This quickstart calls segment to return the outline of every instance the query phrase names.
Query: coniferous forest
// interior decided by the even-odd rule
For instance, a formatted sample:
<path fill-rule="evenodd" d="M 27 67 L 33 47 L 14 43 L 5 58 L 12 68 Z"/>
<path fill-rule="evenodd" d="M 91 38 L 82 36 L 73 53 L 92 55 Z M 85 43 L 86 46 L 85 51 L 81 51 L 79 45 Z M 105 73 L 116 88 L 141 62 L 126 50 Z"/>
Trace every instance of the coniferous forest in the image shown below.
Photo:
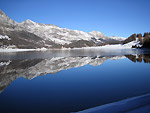
<path fill-rule="evenodd" d="M 142 35 L 141 33 L 137 34 L 135 33 L 128 37 L 123 43 L 124 44 L 128 43 L 135 40 L 139 41 L 142 46 L 141 48 L 150 48 L 150 32 L 146 32 Z M 132 48 L 137 48 L 136 45 Z"/>

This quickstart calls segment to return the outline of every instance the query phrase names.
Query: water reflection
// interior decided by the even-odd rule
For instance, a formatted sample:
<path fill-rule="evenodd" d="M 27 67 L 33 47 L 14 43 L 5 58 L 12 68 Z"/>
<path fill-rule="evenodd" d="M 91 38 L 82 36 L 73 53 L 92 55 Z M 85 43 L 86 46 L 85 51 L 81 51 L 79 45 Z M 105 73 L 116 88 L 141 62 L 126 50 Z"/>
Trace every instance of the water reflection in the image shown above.
<path fill-rule="evenodd" d="M 101 56 L 89 57 L 83 56 L 81 57 L 56 57 L 44 59 L 33 59 L 15 60 L 1 60 L 0 63 L 0 92 L 1 92 L 13 81 L 19 77 L 23 77 L 28 79 L 32 79 L 40 75 L 43 75 L 51 73 L 56 73 L 63 70 L 69 69 L 75 67 L 80 67 L 89 64 L 94 66 L 102 64 L 102 63 L 108 59 L 117 59 L 124 58 L 124 56 L 108 56 L 110 57 L 105 56 Z"/>
<path fill-rule="evenodd" d="M 127 58 L 136 63 L 136 62 L 140 62 L 144 61 L 144 63 L 150 63 L 150 54 L 138 54 L 134 55 L 125 55 Z"/>
<path fill-rule="evenodd" d="M 94 57 L 88 56 L 69 57 L 59 57 L 45 58 L 41 58 L 16 60 L 1 60 L 0 63 L 0 93 L 13 81 L 17 79 L 19 77 L 23 77 L 28 79 L 32 79 L 36 77 L 41 75 L 45 75 L 50 73 L 53 74 L 63 70 L 66 70 L 75 67 L 80 67 L 88 64 L 93 66 L 100 65 L 109 59 L 113 60 L 124 59 L 122 58 L 127 58 L 134 62 L 140 62 L 144 61 L 146 63 L 150 63 L 150 54 L 133 54 L 135 55 L 128 54 L 130 55 L 126 55 L 114 56 L 116 55 L 108 56 L 92 56 Z"/>

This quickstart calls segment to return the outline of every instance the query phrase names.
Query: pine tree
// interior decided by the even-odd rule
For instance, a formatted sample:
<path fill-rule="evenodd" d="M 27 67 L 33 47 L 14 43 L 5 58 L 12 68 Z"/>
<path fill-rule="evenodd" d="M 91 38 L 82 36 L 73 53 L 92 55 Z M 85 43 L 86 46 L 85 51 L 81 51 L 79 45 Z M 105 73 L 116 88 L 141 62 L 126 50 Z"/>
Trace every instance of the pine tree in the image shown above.
<path fill-rule="evenodd" d="M 137 35 L 138 38 L 142 38 L 142 34 L 140 33 L 138 34 Z"/>
<path fill-rule="evenodd" d="M 148 36 L 150 34 L 147 32 L 145 32 L 143 36 L 144 37 Z"/>

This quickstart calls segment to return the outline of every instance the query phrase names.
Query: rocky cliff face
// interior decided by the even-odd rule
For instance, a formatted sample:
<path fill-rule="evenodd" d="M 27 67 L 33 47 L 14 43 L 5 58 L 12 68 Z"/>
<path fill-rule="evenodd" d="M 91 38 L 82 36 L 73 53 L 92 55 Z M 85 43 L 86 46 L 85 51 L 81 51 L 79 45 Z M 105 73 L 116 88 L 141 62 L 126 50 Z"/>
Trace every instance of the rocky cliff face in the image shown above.
<path fill-rule="evenodd" d="M 67 28 L 62 28 L 58 26 L 51 24 L 47 24 L 37 23 L 30 20 L 29 19 L 24 21 L 20 23 L 18 23 L 15 21 L 9 18 L 5 13 L 0 10 L 0 37 L 5 37 L 5 36 L 9 37 L 10 40 L 9 40 L 5 38 L 0 38 L 0 48 L 43 48 L 41 47 L 50 48 L 61 48 L 62 46 L 67 47 L 77 47 L 94 46 L 107 44 L 112 42 L 115 43 L 119 43 L 120 41 L 120 39 L 116 38 L 109 38 L 102 33 L 97 31 L 93 31 L 89 33 L 83 32 L 84 31 L 65 29 Z M 79 43 L 77 42 L 81 42 L 83 43 L 79 45 L 81 46 L 76 45 Z"/>

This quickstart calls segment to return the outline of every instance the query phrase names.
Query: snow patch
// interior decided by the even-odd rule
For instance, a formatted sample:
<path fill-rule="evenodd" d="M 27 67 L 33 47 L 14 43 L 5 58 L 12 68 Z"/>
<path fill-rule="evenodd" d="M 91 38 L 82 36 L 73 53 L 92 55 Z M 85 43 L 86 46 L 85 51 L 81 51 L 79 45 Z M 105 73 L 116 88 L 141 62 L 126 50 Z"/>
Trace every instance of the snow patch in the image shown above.
<path fill-rule="evenodd" d="M 6 66 L 10 64 L 11 63 L 10 59 L 8 62 L 0 62 L 0 68 L 2 66 Z"/>
<path fill-rule="evenodd" d="M 12 40 L 10 39 L 12 38 L 10 38 L 6 35 L 0 35 L 0 39 Z"/>

